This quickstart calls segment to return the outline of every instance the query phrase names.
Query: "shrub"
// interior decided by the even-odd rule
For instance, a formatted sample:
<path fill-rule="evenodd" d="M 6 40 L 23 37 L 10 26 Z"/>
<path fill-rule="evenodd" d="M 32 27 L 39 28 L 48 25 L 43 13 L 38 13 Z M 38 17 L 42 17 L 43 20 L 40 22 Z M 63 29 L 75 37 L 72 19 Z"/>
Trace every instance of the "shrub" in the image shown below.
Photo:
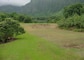
<path fill-rule="evenodd" d="M 26 16 L 23 21 L 25 23 L 31 23 L 32 21 L 32 19 L 30 17 Z"/>
<path fill-rule="evenodd" d="M 0 13 L 0 22 L 5 20 L 5 18 L 11 18 L 20 22 L 31 23 L 32 21 L 31 17 L 30 17 L 26 15 L 15 13 L 9 13 L 11 14 L 5 13 Z"/>
<path fill-rule="evenodd" d="M 74 15 L 75 14 L 80 15 L 84 13 L 84 9 L 83 4 L 73 4 L 75 5 L 71 5 L 65 8 L 64 7 L 64 12 L 63 13 L 65 18 L 67 18 Z"/>
<path fill-rule="evenodd" d="M 32 21 L 31 17 L 23 15 L 19 15 L 17 20 L 19 20 L 21 22 L 27 23 L 31 23 Z"/>
<path fill-rule="evenodd" d="M 58 24 L 60 28 L 69 29 L 74 30 L 74 28 L 76 32 L 77 30 L 80 31 L 84 31 L 84 15 L 78 16 L 80 15 L 75 15 L 72 17 L 70 17 L 66 19 L 58 21 Z"/>
<path fill-rule="evenodd" d="M 0 22 L 0 41 L 5 42 L 7 42 L 10 38 L 14 38 L 13 37 L 18 35 L 21 34 L 25 33 L 24 29 L 22 28 L 18 22 L 9 18 L 6 18 L 4 21 Z"/>

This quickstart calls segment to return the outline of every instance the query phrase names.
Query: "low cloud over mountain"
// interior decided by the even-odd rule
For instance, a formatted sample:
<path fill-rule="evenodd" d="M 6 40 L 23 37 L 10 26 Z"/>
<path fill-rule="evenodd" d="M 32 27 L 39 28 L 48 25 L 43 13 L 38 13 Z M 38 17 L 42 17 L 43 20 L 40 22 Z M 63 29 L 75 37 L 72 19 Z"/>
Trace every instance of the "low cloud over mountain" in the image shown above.
<path fill-rule="evenodd" d="M 0 6 L 7 5 L 19 6 L 23 6 L 29 3 L 31 0 L 0 0 Z"/>

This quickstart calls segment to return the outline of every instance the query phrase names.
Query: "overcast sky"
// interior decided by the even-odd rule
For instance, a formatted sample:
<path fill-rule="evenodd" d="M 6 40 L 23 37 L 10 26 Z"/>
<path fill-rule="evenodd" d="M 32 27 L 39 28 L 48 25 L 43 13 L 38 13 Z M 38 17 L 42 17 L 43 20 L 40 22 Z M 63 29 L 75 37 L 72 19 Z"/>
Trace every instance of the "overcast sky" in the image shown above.
<path fill-rule="evenodd" d="M 19 6 L 23 6 L 30 2 L 32 0 L 0 0 L 0 6 L 5 5 L 10 5 Z"/>

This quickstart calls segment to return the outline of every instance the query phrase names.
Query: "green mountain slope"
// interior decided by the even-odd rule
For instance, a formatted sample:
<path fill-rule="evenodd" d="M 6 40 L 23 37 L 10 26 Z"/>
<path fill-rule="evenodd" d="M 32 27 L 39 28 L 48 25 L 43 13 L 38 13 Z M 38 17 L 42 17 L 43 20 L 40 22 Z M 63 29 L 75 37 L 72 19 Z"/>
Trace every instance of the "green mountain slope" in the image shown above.
<path fill-rule="evenodd" d="M 2 6 L 0 7 L 0 11 L 13 12 L 17 12 L 26 14 L 35 15 L 35 16 L 38 15 L 36 16 L 46 15 L 50 15 L 56 12 L 57 12 L 66 6 L 74 3 L 79 3 L 84 2 L 84 0 L 32 0 L 30 3 L 22 7 L 10 6 Z"/>

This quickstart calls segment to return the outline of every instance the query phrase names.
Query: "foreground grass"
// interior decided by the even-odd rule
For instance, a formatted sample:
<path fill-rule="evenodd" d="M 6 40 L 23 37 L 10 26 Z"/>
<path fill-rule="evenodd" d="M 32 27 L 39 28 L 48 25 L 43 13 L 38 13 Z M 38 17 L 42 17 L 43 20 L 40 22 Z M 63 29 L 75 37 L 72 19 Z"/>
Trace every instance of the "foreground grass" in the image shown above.
<path fill-rule="evenodd" d="M 29 34 L 27 32 L 26 34 L 19 36 L 18 35 L 18 40 L 4 44 L 1 44 L 0 47 L 0 60 L 80 60 L 80 58 L 78 56 L 74 55 L 75 54 L 71 51 L 60 48 L 53 44 L 49 42 L 48 42 L 45 40 L 37 37 Z"/>

